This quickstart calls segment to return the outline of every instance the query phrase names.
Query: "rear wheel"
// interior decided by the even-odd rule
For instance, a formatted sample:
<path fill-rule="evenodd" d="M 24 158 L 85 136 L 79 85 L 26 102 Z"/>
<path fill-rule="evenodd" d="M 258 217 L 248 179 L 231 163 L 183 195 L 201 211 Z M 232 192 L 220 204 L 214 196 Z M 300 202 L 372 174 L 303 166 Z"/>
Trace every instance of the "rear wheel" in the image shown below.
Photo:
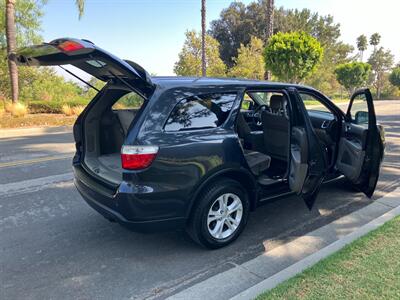
<path fill-rule="evenodd" d="M 193 239 L 200 244 L 208 248 L 214 249 L 226 246 L 235 240 L 241 233 L 246 225 L 249 213 L 249 201 L 247 193 L 240 183 L 231 179 L 226 179 L 214 183 L 201 194 L 193 211 L 192 217 L 188 226 L 188 232 Z"/>

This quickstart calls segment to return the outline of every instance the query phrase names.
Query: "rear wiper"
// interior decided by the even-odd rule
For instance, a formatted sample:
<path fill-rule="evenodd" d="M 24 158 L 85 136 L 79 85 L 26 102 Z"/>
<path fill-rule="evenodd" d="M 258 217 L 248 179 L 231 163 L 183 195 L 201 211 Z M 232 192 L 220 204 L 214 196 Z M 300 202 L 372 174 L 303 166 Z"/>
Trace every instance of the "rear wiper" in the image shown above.
<path fill-rule="evenodd" d="M 92 88 L 98 92 L 99 92 L 101 91 L 89 83 L 78 76 L 76 75 L 72 72 L 65 68 L 60 65 L 59 66 L 59 67 L 71 75 L 87 85 Z"/>

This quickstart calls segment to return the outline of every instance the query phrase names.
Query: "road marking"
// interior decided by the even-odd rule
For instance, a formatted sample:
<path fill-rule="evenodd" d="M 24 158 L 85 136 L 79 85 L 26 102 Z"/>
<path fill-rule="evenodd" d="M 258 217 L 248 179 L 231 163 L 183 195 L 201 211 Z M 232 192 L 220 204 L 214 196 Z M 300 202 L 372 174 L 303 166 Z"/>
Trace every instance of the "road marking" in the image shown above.
<path fill-rule="evenodd" d="M 4 184 L 0 184 L 0 197 L 6 197 L 12 196 L 18 194 L 29 193 L 34 192 L 45 189 L 49 187 L 49 185 L 54 185 L 63 182 L 71 181 L 73 178 L 73 172 L 56 175 L 44 177 L 33 179 L 10 183 Z"/>
<path fill-rule="evenodd" d="M 67 159 L 68 158 L 72 159 L 73 155 L 73 153 L 71 153 L 67 154 L 54 156 L 49 156 L 32 159 L 26 160 L 12 161 L 8 162 L 0 163 L 0 169 L 3 168 L 18 166 L 22 165 L 31 164 L 37 163 L 50 161 Z"/>

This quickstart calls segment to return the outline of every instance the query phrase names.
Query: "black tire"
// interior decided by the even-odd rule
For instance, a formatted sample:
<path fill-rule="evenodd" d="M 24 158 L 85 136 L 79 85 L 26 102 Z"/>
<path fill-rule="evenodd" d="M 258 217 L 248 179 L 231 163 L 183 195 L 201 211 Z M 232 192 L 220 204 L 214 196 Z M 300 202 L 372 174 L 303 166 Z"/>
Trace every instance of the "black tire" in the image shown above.
<path fill-rule="evenodd" d="M 194 241 L 203 246 L 210 249 L 217 249 L 226 246 L 236 240 L 240 234 L 241 234 L 247 223 L 250 209 L 249 197 L 246 191 L 240 183 L 234 180 L 228 179 L 223 179 L 213 183 L 202 192 L 197 200 L 192 212 L 187 228 L 188 233 Z M 236 230 L 228 237 L 221 239 L 216 239 L 209 233 L 207 221 L 208 213 L 216 198 L 226 193 L 231 193 L 236 195 L 241 199 L 243 210 L 242 217 Z"/>

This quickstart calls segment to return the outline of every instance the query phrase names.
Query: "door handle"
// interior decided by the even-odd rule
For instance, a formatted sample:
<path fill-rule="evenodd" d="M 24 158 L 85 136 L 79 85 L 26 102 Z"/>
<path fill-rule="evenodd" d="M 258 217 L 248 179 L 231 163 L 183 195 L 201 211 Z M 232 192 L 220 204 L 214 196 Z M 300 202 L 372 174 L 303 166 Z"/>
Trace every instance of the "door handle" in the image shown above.
<path fill-rule="evenodd" d="M 349 132 L 351 130 L 351 126 L 349 125 L 345 125 L 345 132 Z"/>

